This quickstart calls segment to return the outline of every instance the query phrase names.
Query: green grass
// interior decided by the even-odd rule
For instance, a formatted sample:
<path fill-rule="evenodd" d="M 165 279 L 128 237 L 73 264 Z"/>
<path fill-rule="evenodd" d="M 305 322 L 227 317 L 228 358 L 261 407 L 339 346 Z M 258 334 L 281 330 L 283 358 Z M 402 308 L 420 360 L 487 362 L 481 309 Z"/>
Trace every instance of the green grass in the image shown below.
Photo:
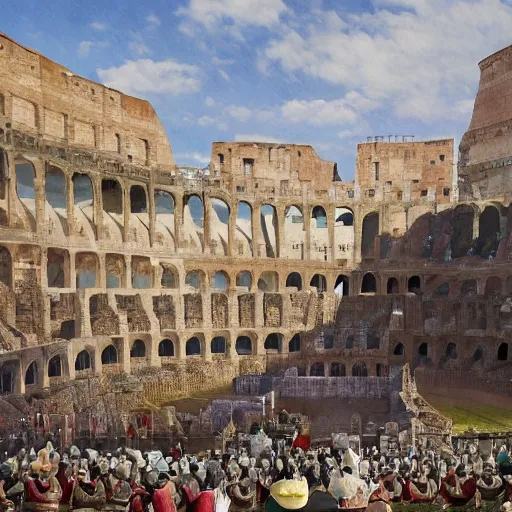
<path fill-rule="evenodd" d="M 481 432 L 495 432 L 512 431 L 512 408 L 509 409 L 489 404 L 476 403 L 471 400 L 470 395 L 467 401 L 460 399 L 451 399 L 445 396 L 433 395 L 424 395 L 429 403 L 443 414 L 453 420 L 454 424 L 454 433 L 459 434 L 471 429 Z"/>

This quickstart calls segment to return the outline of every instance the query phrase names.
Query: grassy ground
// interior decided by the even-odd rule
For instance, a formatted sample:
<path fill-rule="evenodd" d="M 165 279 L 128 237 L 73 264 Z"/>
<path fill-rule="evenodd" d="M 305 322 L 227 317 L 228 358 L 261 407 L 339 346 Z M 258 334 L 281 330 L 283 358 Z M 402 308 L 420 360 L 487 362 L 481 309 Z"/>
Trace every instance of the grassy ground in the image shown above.
<path fill-rule="evenodd" d="M 494 405 L 490 403 L 485 404 L 472 401 L 469 393 L 467 400 L 460 398 L 455 399 L 444 396 L 437 395 L 425 394 L 426 400 L 443 414 L 453 420 L 454 424 L 454 432 L 458 434 L 462 433 L 472 428 L 478 431 L 491 432 L 508 431 L 512 431 L 512 408 L 506 408 Z"/>

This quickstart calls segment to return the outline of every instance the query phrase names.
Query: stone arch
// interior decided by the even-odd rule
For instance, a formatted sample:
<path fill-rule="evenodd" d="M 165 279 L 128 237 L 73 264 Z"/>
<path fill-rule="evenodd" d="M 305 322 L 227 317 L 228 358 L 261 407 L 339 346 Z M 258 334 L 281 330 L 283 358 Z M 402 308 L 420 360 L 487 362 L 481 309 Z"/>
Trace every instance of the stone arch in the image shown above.
<path fill-rule="evenodd" d="M 354 335 L 350 335 L 346 337 L 345 348 L 349 350 L 354 348 L 355 341 L 355 337 Z"/>
<path fill-rule="evenodd" d="M 335 282 L 335 286 L 334 291 L 337 295 L 344 296 L 348 296 L 349 294 L 349 279 L 346 275 L 340 274 L 337 278 Z"/>
<path fill-rule="evenodd" d="M 479 233 L 477 246 L 475 252 L 483 258 L 487 259 L 490 256 L 496 256 L 501 235 L 501 218 L 500 213 L 497 207 L 493 205 L 488 205 L 480 215 L 479 220 Z"/>
<path fill-rule="evenodd" d="M 279 257 L 278 221 L 276 209 L 273 205 L 267 204 L 262 204 L 260 210 L 260 219 L 262 240 L 265 246 L 265 254 L 267 258 L 275 258 Z"/>
<path fill-rule="evenodd" d="M 230 285 L 229 278 L 226 272 L 222 271 L 218 271 L 212 276 L 211 283 L 211 289 L 218 291 L 227 291 Z"/>
<path fill-rule="evenodd" d="M 67 180 L 63 171 L 58 167 L 51 165 L 47 165 L 45 176 L 45 218 L 48 224 L 47 228 L 50 234 L 57 236 L 66 236 L 69 234 L 67 220 Z"/>
<path fill-rule="evenodd" d="M 102 350 L 101 359 L 102 365 L 108 365 L 117 364 L 118 362 L 118 353 L 116 347 L 112 344 L 110 344 Z"/>
<path fill-rule="evenodd" d="M 399 280 L 394 277 L 390 277 L 392 278 L 388 278 L 387 285 L 387 294 L 398 294 L 399 292 Z"/>
<path fill-rule="evenodd" d="M 145 342 L 139 339 L 137 339 L 133 342 L 130 353 L 130 358 L 145 358 L 146 356 L 146 347 Z"/>
<path fill-rule="evenodd" d="M 76 289 L 94 288 L 98 286 L 99 268 L 99 260 L 97 254 L 90 252 L 80 252 L 75 255 L 75 267 Z"/>
<path fill-rule="evenodd" d="M 334 251 L 336 259 L 345 259 L 351 261 L 353 257 L 354 239 L 354 215 L 352 210 L 346 207 L 335 207 L 334 241 L 335 249 Z"/>
<path fill-rule="evenodd" d="M 278 333 L 272 333 L 267 336 L 265 340 L 264 345 L 265 350 L 276 350 L 279 352 L 283 351 L 282 350 L 282 338 L 283 338 L 282 334 Z"/>
<path fill-rule="evenodd" d="M 130 213 L 135 214 L 148 213 L 147 199 L 146 190 L 144 186 L 140 185 L 132 185 L 130 188 Z"/>
<path fill-rule="evenodd" d="M 237 213 L 236 222 L 235 237 L 237 248 L 237 256 L 248 257 L 253 256 L 253 235 L 252 212 L 252 208 L 250 204 L 244 201 L 239 201 L 237 207 Z"/>
<path fill-rule="evenodd" d="M 471 358 L 471 366 L 473 366 L 479 364 L 483 365 L 484 361 L 484 355 L 485 353 L 483 348 L 480 344 L 475 350 Z"/>
<path fill-rule="evenodd" d="M 447 359 L 457 359 L 457 346 L 455 343 L 451 342 L 447 344 L 445 351 L 445 355 Z"/>
<path fill-rule="evenodd" d="M 4 284 L 9 288 L 13 287 L 12 286 L 13 273 L 12 258 L 9 250 L 4 246 L 0 246 L 0 282 Z"/>
<path fill-rule="evenodd" d="M 82 350 L 77 356 L 75 360 L 75 371 L 82 371 L 87 370 L 92 368 L 92 359 L 90 353 L 86 350 Z"/>
<path fill-rule="evenodd" d="M 132 256 L 131 260 L 132 282 L 132 288 L 137 289 L 147 289 L 152 288 L 153 284 L 153 267 L 151 263 L 151 259 L 147 257 L 139 256 Z"/>
<path fill-rule="evenodd" d="M 317 229 L 320 228 L 327 228 L 327 217 L 325 209 L 321 206 L 315 206 L 312 210 L 311 218 L 315 220 L 315 226 Z"/>
<path fill-rule="evenodd" d="M 103 179 L 101 183 L 102 199 L 103 211 L 106 213 L 114 214 L 119 216 L 123 214 L 123 191 L 119 182 L 115 179 Z M 121 217 L 116 217 L 117 222 L 121 222 Z"/>
<path fill-rule="evenodd" d="M 323 207 L 317 205 L 311 210 L 310 227 L 310 259 L 314 260 L 327 261 L 329 258 L 329 251 L 330 245 L 329 234 L 326 211 Z"/>
<path fill-rule="evenodd" d="M 304 259 L 305 233 L 304 218 L 302 209 L 298 206 L 294 205 L 286 206 L 284 217 L 284 231 L 285 241 L 284 245 L 286 256 L 290 259 Z"/>
<path fill-rule="evenodd" d="M 196 336 L 192 336 L 186 343 L 186 356 L 194 356 L 201 355 L 201 343 L 200 339 Z"/>
<path fill-rule="evenodd" d="M 74 173 L 72 177 L 74 204 L 75 220 L 84 231 L 89 234 L 90 239 L 96 238 L 94 206 L 94 190 L 90 176 L 85 173 Z"/>
<path fill-rule="evenodd" d="M 365 363 L 361 361 L 359 361 L 352 366 L 352 376 L 355 377 L 367 377 L 368 375 L 368 371 L 367 367 Z"/>
<path fill-rule="evenodd" d="M 242 271 L 237 274 L 236 279 L 236 286 L 239 287 L 244 287 L 248 289 L 249 290 L 251 290 L 252 286 L 252 275 L 250 271 Z"/>
<path fill-rule="evenodd" d="M 310 286 L 316 288 L 318 293 L 325 293 L 327 290 L 327 282 L 325 276 L 321 274 L 315 274 L 312 278 L 310 282 Z"/>
<path fill-rule="evenodd" d="M 462 283 L 461 290 L 461 296 L 465 297 L 466 296 L 470 296 L 477 295 L 478 291 L 477 286 L 477 281 L 474 279 L 468 279 L 470 280 L 466 280 Z"/>
<path fill-rule="evenodd" d="M 69 254 L 66 250 L 54 248 L 47 248 L 47 277 L 48 287 L 64 288 L 69 286 Z"/>
<path fill-rule="evenodd" d="M 106 258 L 105 262 L 106 268 L 106 282 L 107 288 L 126 288 L 126 265 L 125 260 L 123 255 L 117 254 L 106 254 Z"/>
<path fill-rule="evenodd" d="M 296 352 L 300 352 L 300 348 L 301 342 L 300 333 L 299 335 L 298 333 L 293 336 L 289 342 L 288 347 L 288 351 L 291 353 Z"/>
<path fill-rule="evenodd" d="M 202 251 L 204 247 L 204 205 L 202 199 L 195 194 L 184 197 L 183 210 L 183 233 L 185 242 L 188 244 L 190 250 L 195 250 Z"/>
<path fill-rule="evenodd" d="M 485 286 L 485 293 L 484 291 L 485 296 L 497 297 L 502 295 L 502 281 L 499 277 L 495 276 L 490 276 L 492 277 L 487 278 Z"/>
<path fill-rule="evenodd" d="M 265 292 L 279 292 L 279 277 L 277 272 L 273 271 L 264 271 L 260 276 L 258 280 L 258 290 Z"/>
<path fill-rule="evenodd" d="M 161 287 L 167 289 L 175 289 L 179 288 L 179 275 L 178 271 L 175 266 L 165 263 L 160 264 L 162 270 L 161 283 Z"/>
<path fill-rule="evenodd" d="M 292 287 L 297 288 L 298 291 L 302 290 L 302 278 L 299 272 L 291 272 L 287 277 L 285 286 L 288 287 Z"/>
<path fill-rule="evenodd" d="M 473 245 L 473 227 L 475 211 L 473 205 L 460 205 L 455 208 L 450 219 L 450 225 L 452 230 L 450 240 L 451 259 L 455 259 L 466 256 Z"/>
<path fill-rule="evenodd" d="M 227 345 L 226 338 L 223 336 L 215 336 L 211 341 L 211 353 L 214 354 L 225 354 Z"/>
<path fill-rule="evenodd" d="M 361 289 L 361 293 L 376 293 L 377 289 L 377 284 L 375 276 L 371 273 L 369 272 L 364 275 L 362 280 Z"/>
<path fill-rule="evenodd" d="M 325 371 L 324 364 L 320 362 L 315 362 L 317 363 L 312 364 L 310 370 L 310 377 L 324 377 L 325 375 Z"/>
<path fill-rule="evenodd" d="M 0 366 L 0 395 L 10 394 L 15 392 L 15 382 L 18 362 L 12 361 L 7 361 Z"/>
<path fill-rule="evenodd" d="M 159 357 L 173 357 L 175 356 L 175 352 L 174 345 L 173 341 L 169 339 L 164 339 L 160 341 L 158 348 L 158 353 Z"/>
<path fill-rule="evenodd" d="M 201 270 L 191 270 L 186 273 L 185 284 L 197 290 L 204 290 L 206 283 L 206 277 L 205 273 Z"/>
<path fill-rule="evenodd" d="M 48 365 L 48 377 L 61 377 L 63 372 L 62 369 L 62 361 L 60 355 L 55 355 L 49 360 Z"/>
<path fill-rule="evenodd" d="M 175 200 L 172 194 L 163 190 L 154 190 L 155 216 L 155 221 L 156 241 L 161 245 L 174 251 L 176 245 L 175 240 Z"/>
<path fill-rule="evenodd" d="M 230 209 L 228 203 L 221 199 L 213 196 L 210 200 L 210 236 L 211 242 L 210 244 L 213 254 L 228 256 L 229 227 Z"/>
<path fill-rule="evenodd" d="M 346 375 L 346 369 L 344 363 L 335 362 L 331 364 L 330 369 L 330 376 L 333 377 L 345 377 Z"/>
<path fill-rule="evenodd" d="M 429 357 L 430 355 L 430 349 L 429 344 L 424 342 L 425 343 L 421 343 L 418 348 L 418 355 L 422 357 Z"/>
<path fill-rule="evenodd" d="M 509 351 L 508 343 L 501 343 L 498 348 L 497 355 L 497 359 L 500 361 L 507 361 L 508 359 L 508 349 Z"/>
<path fill-rule="evenodd" d="M 421 280 L 420 276 L 416 275 L 414 275 L 409 277 L 408 282 L 408 292 L 417 294 L 422 291 L 421 290 Z"/>
<path fill-rule="evenodd" d="M 362 227 L 361 250 L 361 259 L 371 259 L 375 258 L 375 242 L 379 232 L 379 214 L 376 212 L 370 212 L 363 218 Z"/>
<path fill-rule="evenodd" d="M 403 344 L 402 343 L 398 343 L 395 347 L 393 351 L 393 355 L 396 356 L 405 356 L 405 348 Z"/>
<path fill-rule="evenodd" d="M 238 336 L 236 342 L 235 346 L 236 352 L 239 355 L 252 355 L 252 339 L 248 336 Z"/>
<path fill-rule="evenodd" d="M 28 367 L 25 373 L 25 385 L 35 385 L 39 382 L 39 377 L 38 366 L 36 361 L 32 361 Z"/>

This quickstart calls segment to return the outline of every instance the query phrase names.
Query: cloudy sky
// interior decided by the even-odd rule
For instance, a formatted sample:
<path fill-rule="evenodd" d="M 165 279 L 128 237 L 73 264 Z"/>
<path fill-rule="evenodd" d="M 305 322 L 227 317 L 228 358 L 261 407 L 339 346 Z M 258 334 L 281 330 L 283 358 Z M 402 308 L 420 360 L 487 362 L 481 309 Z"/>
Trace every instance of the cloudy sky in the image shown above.
<path fill-rule="evenodd" d="M 342 179 L 353 179 L 355 147 L 369 135 L 408 134 L 423 138 L 451 136 L 460 139 L 469 122 L 479 77 L 478 61 L 512 42 L 512 1 L 496 0 L 99 0 L 19 0 L 3 3 L 0 30 L 82 75 L 128 93 L 149 99 L 166 127 L 178 163 L 201 166 L 208 164 L 211 141 L 244 140 L 308 143 L 313 145 L 321 157 L 336 161 Z"/>

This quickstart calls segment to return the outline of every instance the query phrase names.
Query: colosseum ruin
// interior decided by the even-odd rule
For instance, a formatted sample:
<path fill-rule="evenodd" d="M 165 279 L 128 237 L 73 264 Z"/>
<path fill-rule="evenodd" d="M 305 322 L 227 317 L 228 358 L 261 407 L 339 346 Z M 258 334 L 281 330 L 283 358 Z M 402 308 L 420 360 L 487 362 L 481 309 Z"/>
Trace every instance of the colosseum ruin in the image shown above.
<path fill-rule="evenodd" d="M 21 421 L 46 431 L 57 430 L 68 438 L 123 434 L 135 415 L 150 411 L 167 430 L 173 422 L 170 401 L 231 386 L 234 378 L 245 376 L 292 379 L 303 397 L 330 389 L 325 397 L 361 396 L 363 422 L 369 421 L 368 400 L 378 409 L 379 393 L 406 362 L 415 372 L 418 386 L 512 394 L 512 236 L 512 158 L 510 149 L 512 136 L 512 46 L 480 62 L 481 78 L 471 123 L 461 142 L 456 164 L 453 139 L 420 141 L 408 136 L 372 137 L 357 146 L 355 180 L 341 181 L 336 163 L 322 160 L 310 145 L 214 142 L 208 169 L 196 169 L 178 165 L 163 127 L 151 104 L 88 80 L 0 33 L 0 394 L 0 431 L 18 430 Z"/>

